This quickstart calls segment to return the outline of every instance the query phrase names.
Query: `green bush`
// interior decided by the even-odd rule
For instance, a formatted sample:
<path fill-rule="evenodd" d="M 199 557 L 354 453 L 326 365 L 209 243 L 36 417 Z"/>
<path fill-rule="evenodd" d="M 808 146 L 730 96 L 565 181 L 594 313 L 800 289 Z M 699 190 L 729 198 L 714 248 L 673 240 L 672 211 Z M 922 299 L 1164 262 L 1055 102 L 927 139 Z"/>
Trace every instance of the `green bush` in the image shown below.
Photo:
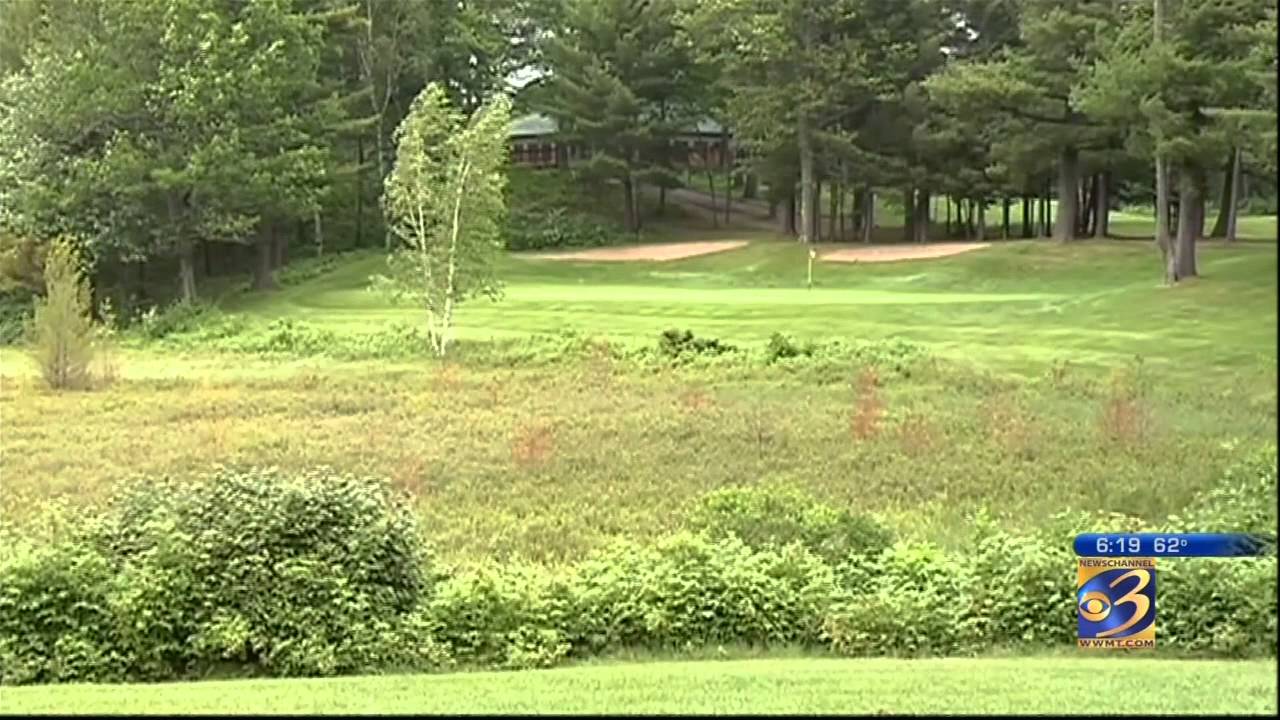
<path fill-rule="evenodd" d="M 658 648 L 685 648 L 731 642 L 766 645 L 816 641 L 822 613 L 834 585 L 829 567 L 799 546 L 755 552 L 735 537 L 715 540 L 686 532 L 662 540 L 649 548 L 619 545 L 577 567 L 573 586 L 578 594 L 577 617 L 588 624 L 575 634 L 588 639 L 590 647 L 644 646 Z"/>
<path fill-rule="evenodd" d="M 33 315 L 35 294 L 23 288 L 18 288 L 11 290 L 0 292 L 0 346 L 5 346 L 17 344 L 24 340 L 27 328 Z"/>
<path fill-rule="evenodd" d="M 572 645 L 564 630 L 572 616 L 567 586 L 552 573 L 536 566 L 483 564 L 456 574 L 441 583 L 429 609 L 435 636 L 455 661 L 478 666 L 494 666 L 512 669 L 549 666 L 564 658 Z"/>
<path fill-rule="evenodd" d="M 600 247 L 616 243 L 622 235 L 618 228 L 589 216 L 572 212 L 562 208 L 514 208 L 509 217 L 506 235 L 506 246 L 508 250 L 519 251 L 565 248 Z"/>
<path fill-rule="evenodd" d="M 0 569 L 5 605 L 23 612 L 3 612 L 0 635 L 6 682 L 112 679 L 154 680 L 183 677 L 227 663 L 256 672 L 286 676 L 346 673 L 439 660 L 444 657 L 420 611 L 435 582 L 412 510 L 393 494 L 385 482 L 320 471 L 289 477 L 270 471 L 222 471 L 202 479 L 149 481 L 124 486 L 66 548 L 6 558 Z"/>
<path fill-rule="evenodd" d="M 1073 576 L 1075 559 L 1069 548 L 1069 537 L 1015 536 L 989 526 L 980 526 L 978 539 L 965 560 L 970 584 L 965 610 L 967 624 L 976 637 L 994 645 L 1048 645 L 1069 643 L 1074 639 L 1076 616 Z"/>
<path fill-rule="evenodd" d="M 715 491 L 702 497 L 689 515 L 687 524 L 716 538 L 736 536 L 753 549 L 784 546 L 791 543 L 799 543 L 817 555 L 833 563 L 852 554 L 864 553 L 877 554 L 890 545 L 893 539 L 889 530 L 872 518 L 825 504 L 802 490 L 784 487 L 765 486 L 726 488 Z"/>
<path fill-rule="evenodd" d="M 195 332 L 217 315 L 216 309 L 207 303 L 199 301 L 192 302 L 180 301 L 162 309 L 153 306 L 140 316 L 136 322 L 137 331 L 147 340 L 159 340 L 175 334 Z"/>
<path fill-rule="evenodd" d="M 330 272 L 349 260 L 351 253 L 337 252 L 321 256 L 304 258 L 292 261 L 275 272 L 275 279 L 282 287 L 289 287 L 299 285 L 324 275 Z"/>
<path fill-rule="evenodd" d="M 1260 558 L 1198 558 L 1161 562 L 1157 574 L 1156 641 L 1191 651 L 1223 657 L 1275 656 L 1277 648 L 1277 560 L 1272 556 Z"/>
<path fill-rule="evenodd" d="M 31 324 L 31 352 L 46 383 L 56 389 L 88 387 L 90 380 L 89 366 L 95 351 L 90 286 L 81 268 L 81 256 L 74 243 L 68 240 L 58 240 L 51 245 L 46 256 L 43 272 L 46 288 L 45 296 L 35 299 Z"/>
<path fill-rule="evenodd" d="M 391 620 L 411 613 L 429 588 L 425 552 L 412 511 L 392 494 L 387 484 L 375 480 L 316 472 L 288 478 L 272 471 L 221 471 L 205 479 L 140 484 L 116 499 L 114 509 L 94 531 L 98 546 L 124 568 L 136 564 L 144 574 L 170 578 L 165 591 L 177 589 L 195 602 L 188 610 L 193 635 L 187 639 L 197 653 L 191 660 L 234 659 L 279 675 L 328 674 L 377 666 L 368 646 L 369 618 Z"/>
<path fill-rule="evenodd" d="M 1071 532 L 1098 529 L 1147 529 L 1122 516 L 1066 514 L 1033 534 L 1012 535 L 981 513 L 965 550 L 949 553 L 931 545 L 897 543 L 877 524 L 783 487 L 733 488 L 709 494 L 690 512 L 688 530 L 648 543 L 618 543 L 567 567 L 493 563 L 437 574 L 415 526 L 414 515 L 383 482 L 317 472 L 289 478 L 272 471 L 223 471 L 195 481 L 149 481 L 123 486 L 96 516 L 76 523 L 61 506 L 51 510 L 40 543 L 0 529 L 0 681 L 7 683 L 172 679 L 229 666 L 256 673 L 302 675 L 466 667 L 532 668 L 628 648 L 680 650 L 723 644 L 825 646 L 850 656 L 967 654 L 993 648 L 1063 646 L 1075 637 L 1074 559 L 1068 545 Z M 1158 578 L 1157 637 L 1162 646 L 1225 657 L 1276 656 L 1276 557 L 1251 559 L 1188 559 L 1162 563 Z M 1265 523 L 1275 490 L 1274 448 L 1268 448 L 1236 464 L 1186 515 L 1232 523 Z"/>
<path fill-rule="evenodd" d="M 814 347 L 797 345 L 791 337 L 776 331 L 770 338 L 765 349 L 765 362 L 770 365 L 779 360 L 811 355 Z"/>
<path fill-rule="evenodd" d="M 92 680 L 105 681 L 122 679 L 123 663 L 115 648 L 115 632 L 119 623 L 111 609 L 110 592 L 112 569 L 104 558 L 85 546 L 72 543 L 58 543 L 50 546 L 14 549 L 0 560 L 0 684 L 48 683 Z"/>
<path fill-rule="evenodd" d="M 660 335 L 657 347 L 659 356 L 671 360 L 680 361 L 703 355 L 719 355 L 737 351 L 735 347 L 724 343 L 714 338 L 697 338 L 690 330 L 668 329 Z"/>
<path fill-rule="evenodd" d="M 1229 467 L 1220 481 L 1190 504 L 1186 510 L 1177 516 L 1171 517 L 1162 529 L 1175 532 L 1251 532 L 1275 535 L 1277 528 L 1277 448 L 1273 445 L 1255 450 Z"/>
<path fill-rule="evenodd" d="M 963 562 L 947 556 L 938 548 L 927 545 L 914 546 L 898 544 L 876 557 L 857 556 L 836 571 L 843 595 L 834 602 L 824 621 L 824 633 L 834 651 L 851 656 L 883 656 L 948 655 L 967 652 L 974 643 L 972 625 L 966 616 L 968 592 L 971 585 L 969 569 Z"/>

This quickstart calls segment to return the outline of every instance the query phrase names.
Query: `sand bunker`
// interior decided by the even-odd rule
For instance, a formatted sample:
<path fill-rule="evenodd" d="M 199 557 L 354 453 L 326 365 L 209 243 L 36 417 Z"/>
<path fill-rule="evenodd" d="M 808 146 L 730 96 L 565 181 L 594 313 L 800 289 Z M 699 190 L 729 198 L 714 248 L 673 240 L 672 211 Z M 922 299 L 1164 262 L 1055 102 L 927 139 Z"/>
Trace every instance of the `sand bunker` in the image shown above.
<path fill-rule="evenodd" d="M 821 254 L 820 259 L 824 261 L 839 262 L 883 262 L 944 257 L 987 247 L 990 243 L 937 243 L 907 244 L 898 245 L 879 245 L 843 248 Z"/>
<path fill-rule="evenodd" d="M 700 242 L 661 243 L 587 249 L 578 251 L 529 254 L 525 256 L 540 259 L 596 261 L 664 261 L 680 259 L 708 254 L 737 248 L 747 245 L 747 241 L 704 241 Z"/>

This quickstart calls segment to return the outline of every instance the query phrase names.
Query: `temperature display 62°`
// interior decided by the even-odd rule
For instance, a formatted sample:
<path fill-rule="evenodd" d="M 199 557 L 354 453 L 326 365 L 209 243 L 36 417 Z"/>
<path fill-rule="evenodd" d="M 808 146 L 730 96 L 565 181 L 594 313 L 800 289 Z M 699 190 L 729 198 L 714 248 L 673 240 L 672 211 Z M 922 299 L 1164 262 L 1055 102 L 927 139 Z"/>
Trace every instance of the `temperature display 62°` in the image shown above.
<path fill-rule="evenodd" d="M 1091 533 L 1078 535 L 1075 539 L 1073 546 L 1075 553 L 1082 557 L 1236 557 L 1264 555 L 1275 551 L 1275 539 L 1240 533 Z"/>

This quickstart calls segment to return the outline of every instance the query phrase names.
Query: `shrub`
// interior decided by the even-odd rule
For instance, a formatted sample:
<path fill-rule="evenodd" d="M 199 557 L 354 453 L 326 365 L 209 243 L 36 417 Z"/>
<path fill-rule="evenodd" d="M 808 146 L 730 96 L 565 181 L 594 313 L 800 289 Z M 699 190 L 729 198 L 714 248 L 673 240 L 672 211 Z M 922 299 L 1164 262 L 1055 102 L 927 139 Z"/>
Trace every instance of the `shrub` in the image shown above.
<path fill-rule="evenodd" d="M 564 629 L 572 617 L 568 589 L 561 580 L 541 567 L 519 564 L 508 565 L 484 564 L 458 573 L 441 583 L 428 611 L 433 625 L 433 634 L 456 662 L 480 666 L 495 666 L 512 669 L 550 666 L 563 658 L 570 652 L 571 642 Z"/>
<path fill-rule="evenodd" d="M 618 545 L 576 568 L 573 587 L 578 590 L 577 616 L 587 624 L 577 634 L 588 639 L 590 647 L 641 645 L 656 648 L 685 648 L 727 642 L 766 644 L 816 641 L 822 611 L 834 586 L 829 567 L 799 546 L 756 552 L 734 537 L 717 540 L 681 532 L 648 548 Z"/>
<path fill-rule="evenodd" d="M 305 258 L 292 261 L 275 272 L 275 280 L 283 287 L 296 286 L 321 276 L 335 269 L 346 260 L 347 253 L 338 252 L 316 257 Z"/>
<path fill-rule="evenodd" d="M 719 355 L 736 351 L 735 347 L 724 343 L 714 338 L 697 338 L 690 330 L 668 329 L 660 335 L 657 349 L 660 357 L 679 361 L 702 355 Z"/>
<path fill-rule="evenodd" d="M 988 644 L 999 645 L 1035 644 L 1042 645 L 1069 643 L 1073 640 L 1076 617 L 1074 589 L 1072 583 L 1075 560 L 1066 542 L 1035 536 L 1015 536 L 1000 530 L 980 518 L 976 542 L 965 560 L 971 583 L 965 609 L 967 623 L 975 637 Z"/>
<path fill-rule="evenodd" d="M 0 346 L 14 345 L 22 341 L 30 324 L 33 311 L 35 294 L 23 288 L 0 292 Z"/>
<path fill-rule="evenodd" d="M 599 247 L 614 243 L 621 235 L 618 229 L 608 224 L 582 214 L 574 213 L 563 208 L 518 208 L 511 212 L 506 234 L 506 249 L 516 251 L 574 247 Z"/>
<path fill-rule="evenodd" d="M 1223 477 L 1214 487 L 1195 499 L 1181 515 L 1170 517 L 1164 529 L 1176 532 L 1249 532 L 1275 534 L 1277 527 L 1277 449 L 1272 445 L 1257 450 L 1228 467 Z"/>
<path fill-rule="evenodd" d="M 1156 640 L 1191 651 L 1226 657 L 1261 656 L 1275 657 L 1277 648 L 1277 558 L 1273 555 L 1261 558 L 1207 558 L 1176 560 L 1159 565 Z"/>
<path fill-rule="evenodd" d="M 47 384 L 54 389 L 86 387 L 89 382 L 89 366 L 93 356 L 94 334 L 91 313 L 90 289 L 81 272 L 79 253 L 70 240 L 58 240 L 52 244 L 45 259 L 44 276 L 46 287 L 46 296 L 35 300 L 32 322 L 32 353 Z"/>
<path fill-rule="evenodd" d="M 198 330 L 213 317 L 217 315 L 216 309 L 203 301 L 183 301 L 175 302 L 163 310 L 153 306 L 140 316 L 137 322 L 137 329 L 145 339 L 158 340 L 176 334 L 193 332 Z"/>
<path fill-rule="evenodd" d="M 843 594 L 833 605 L 824 622 L 824 634 L 835 652 L 852 656 L 908 655 L 948 655 L 969 650 L 974 642 L 966 612 L 966 600 L 971 581 L 967 566 L 929 545 L 914 546 L 898 544 L 876 557 L 858 556 L 836 570 Z"/>
<path fill-rule="evenodd" d="M 288 478 L 272 471 L 224 471 L 196 480 L 145 481 L 121 487 L 100 517 L 85 525 L 76 540 L 47 551 L 9 555 L 0 566 L 5 612 L 0 614 L 0 654 L 7 682 L 111 679 L 151 680 L 181 677 L 227 663 L 274 675 L 321 675 L 443 662 L 446 655 L 430 634 L 431 624 L 421 613 L 435 580 L 411 509 L 394 495 L 386 482 L 318 471 Z"/>
<path fill-rule="evenodd" d="M 765 360 L 767 364 L 773 364 L 776 360 L 812 355 L 813 347 L 799 347 L 789 336 L 776 331 L 770 338 L 765 349 Z"/>
<path fill-rule="evenodd" d="M 828 505 L 799 489 L 778 486 L 721 488 L 703 496 L 690 514 L 687 522 L 692 528 L 704 531 L 714 538 L 737 537 L 753 549 L 776 548 L 793 543 L 798 543 L 831 563 L 858 553 L 878 554 L 892 543 L 892 536 L 889 530 L 872 518 Z"/>
<path fill-rule="evenodd" d="M 46 683 L 90 680 L 105 681 L 120 679 L 122 666 L 114 638 L 117 622 L 110 608 L 109 589 L 111 569 L 106 560 L 83 544 L 63 542 L 39 548 L 23 547 L 7 554 L 0 561 L 0 684 Z"/>
<path fill-rule="evenodd" d="M 171 578 L 165 589 L 188 592 L 194 660 L 233 659 L 257 665 L 269 673 L 284 675 L 327 674 L 376 667 L 368 639 L 379 630 L 368 623 L 374 617 L 390 622 L 412 612 L 429 588 L 425 552 L 412 510 L 393 495 L 386 482 L 318 471 L 288 478 L 274 471 L 221 471 L 205 479 L 137 485 L 119 497 L 95 535 L 100 546 L 122 566 L 136 565 L 153 575 Z M 184 549 L 170 551 L 177 537 Z"/>

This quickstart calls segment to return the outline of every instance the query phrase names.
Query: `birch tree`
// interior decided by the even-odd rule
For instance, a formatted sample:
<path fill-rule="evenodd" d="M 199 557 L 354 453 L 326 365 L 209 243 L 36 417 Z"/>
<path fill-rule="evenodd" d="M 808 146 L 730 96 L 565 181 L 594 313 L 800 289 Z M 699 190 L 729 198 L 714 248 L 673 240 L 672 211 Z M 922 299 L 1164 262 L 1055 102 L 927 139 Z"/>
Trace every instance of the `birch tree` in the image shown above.
<path fill-rule="evenodd" d="M 410 300 L 424 308 L 429 345 L 436 356 L 444 356 L 451 340 L 455 308 L 462 300 L 482 294 L 496 300 L 501 288 L 493 268 L 503 246 L 500 233 L 506 210 L 504 202 L 506 145 L 510 122 L 510 99 L 499 94 L 486 101 L 468 120 L 450 103 L 443 87 L 433 82 L 418 95 L 395 135 L 397 146 L 395 164 L 385 182 L 384 211 L 392 230 L 402 241 L 402 246 L 388 258 L 389 275 L 377 277 L 377 284 L 397 298 Z"/>

